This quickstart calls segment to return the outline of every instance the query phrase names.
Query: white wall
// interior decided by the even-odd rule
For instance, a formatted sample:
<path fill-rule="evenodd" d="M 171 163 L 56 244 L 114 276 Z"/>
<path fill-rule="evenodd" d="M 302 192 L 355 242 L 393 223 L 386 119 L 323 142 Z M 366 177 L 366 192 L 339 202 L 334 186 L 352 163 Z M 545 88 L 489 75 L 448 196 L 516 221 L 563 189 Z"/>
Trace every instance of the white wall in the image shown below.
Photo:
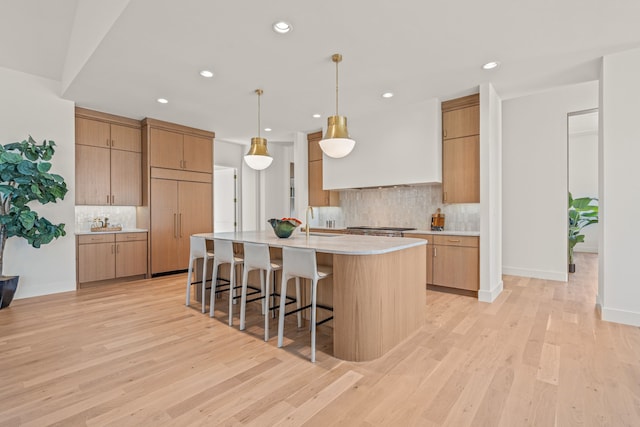
<path fill-rule="evenodd" d="M 588 82 L 527 96 L 503 101 L 503 272 L 509 274 L 563 281 L 567 281 L 567 113 L 595 108 L 598 104 L 598 82 Z"/>
<path fill-rule="evenodd" d="M 267 219 L 288 217 L 290 212 L 289 201 L 289 185 L 290 163 L 293 158 L 293 154 L 292 147 L 275 144 L 270 144 L 268 148 L 270 153 L 273 157 L 273 161 L 271 165 L 263 171 L 264 185 L 264 196 L 263 200 L 265 217 L 261 219 L 265 224 Z"/>
<path fill-rule="evenodd" d="M 637 164 L 640 157 L 640 127 L 637 122 L 640 109 L 640 51 L 638 49 L 604 57 L 602 62 L 600 109 L 600 189 L 600 252 L 598 302 L 602 310 L 602 319 L 640 326 L 640 286 L 638 282 L 638 253 L 637 246 L 640 239 L 640 229 L 634 223 L 634 213 L 640 212 L 640 169 Z"/>
<path fill-rule="evenodd" d="M 348 156 L 340 159 L 334 159 L 324 156 L 323 171 L 323 188 L 328 189 L 337 189 L 436 182 L 441 182 L 441 118 L 440 101 L 434 98 L 420 103 L 402 107 L 365 117 L 361 117 L 349 122 L 349 133 L 356 142 L 354 149 Z"/>
<path fill-rule="evenodd" d="M 568 150 L 569 160 L 569 190 L 574 198 L 587 197 L 593 197 L 598 198 L 598 135 L 597 130 L 585 133 L 569 134 L 568 142 L 569 144 Z M 586 235 L 584 242 L 578 243 L 575 247 L 574 252 L 585 252 L 598 253 L 598 244 L 599 224 L 592 224 L 582 230 L 582 234 Z M 569 120 L 575 119 L 575 116 L 570 116 Z"/>
<path fill-rule="evenodd" d="M 502 101 L 491 84 L 481 84 L 480 89 L 480 252 L 480 288 L 478 294 L 478 300 L 492 303 L 503 290 L 502 273 L 502 168 Z"/>
<path fill-rule="evenodd" d="M 62 202 L 40 206 L 35 203 L 31 206 L 40 214 L 54 223 L 65 223 L 67 235 L 37 249 L 31 248 L 24 239 L 14 238 L 9 239 L 5 251 L 4 274 L 21 276 L 16 298 L 19 298 L 75 290 L 74 192 L 75 182 L 75 145 L 74 104 L 59 97 L 60 83 L 50 80 L 2 68 L 0 69 L 0 142 L 4 144 L 23 140 L 30 134 L 38 143 L 45 139 L 56 141 L 56 151 L 52 163 L 52 171 L 59 174 L 65 178 L 69 191 Z"/>

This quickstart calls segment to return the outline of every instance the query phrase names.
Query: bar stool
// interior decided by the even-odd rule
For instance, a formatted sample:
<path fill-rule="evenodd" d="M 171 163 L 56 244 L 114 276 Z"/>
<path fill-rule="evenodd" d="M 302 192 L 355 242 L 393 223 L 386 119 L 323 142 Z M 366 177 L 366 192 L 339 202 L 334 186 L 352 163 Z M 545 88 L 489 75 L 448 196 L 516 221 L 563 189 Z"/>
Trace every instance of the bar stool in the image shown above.
<path fill-rule="evenodd" d="M 233 249 L 233 242 L 230 240 L 214 239 L 214 246 L 215 254 L 213 266 L 212 283 L 212 288 L 210 298 L 210 317 L 214 317 L 214 307 L 216 291 L 216 285 L 219 268 L 220 265 L 226 264 L 230 264 L 229 291 L 229 325 L 232 326 L 233 311 L 232 307 L 234 302 L 237 288 L 235 284 L 235 267 L 238 265 L 242 266 L 244 261 L 242 257 L 236 256 Z"/>
<path fill-rule="evenodd" d="M 285 247 L 283 249 L 283 265 L 281 291 L 281 295 L 286 295 L 287 283 L 289 279 L 295 277 L 296 281 L 296 286 L 299 287 L 300 278 L 305 278 L 311 280 L 311 299 L 310 304 L 299 308 L 295 311 L 300 311 L 311 307 L 311 362 L 315 362 L 316 332 L 316 327 L 321 324 L 333 318 L 333 316 L 316 323 L 316 308 L 318 307 L 332 311 L 331 307 L 323 306 L 317 304 L 317 286 L 319 281 L 332 275 L 333 271 L 331 266 L 318 265 L 316 259 L 316 253 L 315 249 L 299 248 Z M 278 330 L 278 347 L 283 347 L 285 307 L 285 299 L 280 299 L 280 308 Z"/>
<path fill-rule="evenodd" d="M 262 313 L 265 317 L 264 322 L 265 326 L 264 333 L 264 340 L 268 342 L 269 336 L 269 315 L 276 307 L 271 307 L 269 300 L 275 292 L 271 290 L 271 278 L 275 272 L 282 269 L 282 259 L 271 259 L 268 244 L 248 243 L 244 242 L 244 266 L 242 284 L 240 315 L 240 330 L 245 330 L 246 303 L 262 299 Z M 248 275 L 251 270 L 259 270 L 261 288 L 250 293 L 247 293 L 248 285 Z M 247 301 L 247 296 L 254 295 L 260 292 L 261 296 Z M 302 319 L 299 319 L 300 324 Z"/>
<path fill-rule="evenodd" d="M 186 292 L 186 306 L 190 306 L 190 293 L 191 285 L 195 283 L 192 280 L 192 276 L 194 263 L 198 259 L 203 259 L 202 278 L 201 282 L 202 286 L 202 313 L 205 313 L 206 307 L 206 301 L 205 297 L 206 289 L 206 277 L 208 260 L 214 258 L 214 252 L 206 249 L 206 240 L 204 237 L 192 235 L 190 238 L 190 254 Z"/>

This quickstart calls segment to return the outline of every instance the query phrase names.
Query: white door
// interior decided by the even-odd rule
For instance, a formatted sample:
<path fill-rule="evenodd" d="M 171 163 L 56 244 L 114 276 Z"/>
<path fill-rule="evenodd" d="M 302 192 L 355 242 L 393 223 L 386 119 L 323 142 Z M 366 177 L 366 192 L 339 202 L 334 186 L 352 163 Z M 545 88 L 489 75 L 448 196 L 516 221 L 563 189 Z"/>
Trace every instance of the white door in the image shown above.
<path fill-rule="evenodd" d="M 236 169 L 217 166 L 215 166 L 214 173 L 214 232 L 230 232 L 235 231 L 236 225 L 237 200 L 236 193 Z"/>

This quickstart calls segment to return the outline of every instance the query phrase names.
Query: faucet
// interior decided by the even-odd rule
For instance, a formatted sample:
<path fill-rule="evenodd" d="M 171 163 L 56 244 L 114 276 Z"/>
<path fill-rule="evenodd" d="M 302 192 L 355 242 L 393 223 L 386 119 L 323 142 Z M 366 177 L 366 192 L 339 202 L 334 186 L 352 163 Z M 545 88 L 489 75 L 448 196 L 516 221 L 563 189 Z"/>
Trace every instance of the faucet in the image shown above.
<path fill-rule="evenodd" d="M 311 218 L 313 219 L 314 217 L 313 208 L 312 206 L 308 206 L 306 210 L 306 223 L 305 227 L 306 233 L 306 237 L 308 240 L 309 236 L 310 229 L 309 222 L 309 213 L 311 213 Z"/>

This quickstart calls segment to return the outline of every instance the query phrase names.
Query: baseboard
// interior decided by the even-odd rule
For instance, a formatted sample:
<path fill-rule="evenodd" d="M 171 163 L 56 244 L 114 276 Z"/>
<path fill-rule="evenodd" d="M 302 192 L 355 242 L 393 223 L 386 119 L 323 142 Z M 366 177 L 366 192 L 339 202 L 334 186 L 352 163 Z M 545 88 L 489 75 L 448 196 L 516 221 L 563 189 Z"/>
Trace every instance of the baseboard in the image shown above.
<path fill-rule="evenodd" d="M 498 284 L 494 288 L 489 291 L 483 290 L 478 290 L 478 300 L 482 302 L 487 302 L 491 303 L 499 296 L 503 289 L 503 282 L 501 279 Z"/>
<path fill-rule="evenodd" d="M 536 278 L 538 279 L 559 281 L 568 282 L 568 272 L 558 272 L 539 270 L 529 269 L 525 269 L 513 267 L 507 267 L 503 266 L 503 274 L 516 276 Z"/>
<path fill-rule="evenodd" d="M 632 326 L 640 327 L 640 312 L 635 312 L 623 310 L 601 307 L 601 316 L 602 320 L 612 322 L 619 323 Z"/>
<path fill-rule="evenodd" d="M 589 245 L 584 246 L 580 245 L 579 248 L 577 245 L 573 252 L 592 253 L 598 253 L 598 246 L 596 245 L 591 246 Z"/>

